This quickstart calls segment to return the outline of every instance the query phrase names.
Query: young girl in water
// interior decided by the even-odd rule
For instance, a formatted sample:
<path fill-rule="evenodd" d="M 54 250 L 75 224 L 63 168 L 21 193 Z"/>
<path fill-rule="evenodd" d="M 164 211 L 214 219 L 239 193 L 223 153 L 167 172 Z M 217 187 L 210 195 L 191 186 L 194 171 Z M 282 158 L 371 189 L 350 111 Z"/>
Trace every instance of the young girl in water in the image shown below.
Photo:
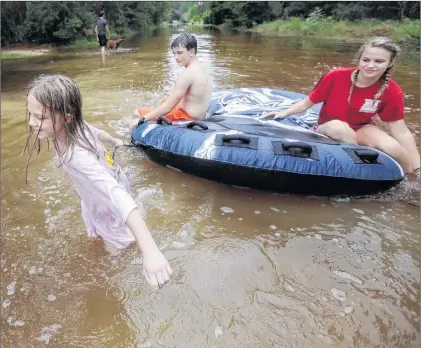
<path fill-rule="evenodd" d="M 403 92 L 397 83 L 389 77 L 401 48 L 390 39 L 382 37 L 375 37 L 361 46 L 358 52 L 358 68 L 341 68 L 330 71 L 323 76 L 308 97 L 299 101 L 288 109 L 283 111 L 270 113 L 265 116 L 274 116 L 274 119 L 285 117 L 306 111 L 314 104 L 323 102 L 315 130 L 334 139 L 347 143 L 358 145 L 363 145 L 376 148 L 390 155 L 399 162 L 405 173 L 419 172 L 420 162 L 420 156 L 414 138 L 406 126 L 404 119 L 404 107 Z M 391 136 L 373 124 L 372 118 L 377 115 L 388 124 Z"/>
<path fill-rule="evenodd" d="M 167 261 L 156 245 L 142 217 L 139 209 L 129 193 L 128 179 L 106 150 L 102 142 L 112 146 L 122 146 L 122 141 L 114 138 L 107 133 L 88 124 L 83 120 L 82 111 L 82 97 L 79 89 L 70 78 L 60 75 L 41 75 L 30 85 L 27 97 L 27 117 L 30 126 L 25 150 L 30 152 L 29 161 L 36 144 L 40 149 L 40 140 L 51 139 L 56 152 L 59 166 L 70 175 L 81 201 L 82 216 L 87 228 L 88 236 L 95 238 L 102 238 L 105 243 L 115 248 L 125 248 L 135 240 L 144 256 L 143 272 L 149 284 L 161 287 L 168 281 L 172 271 Z"/>

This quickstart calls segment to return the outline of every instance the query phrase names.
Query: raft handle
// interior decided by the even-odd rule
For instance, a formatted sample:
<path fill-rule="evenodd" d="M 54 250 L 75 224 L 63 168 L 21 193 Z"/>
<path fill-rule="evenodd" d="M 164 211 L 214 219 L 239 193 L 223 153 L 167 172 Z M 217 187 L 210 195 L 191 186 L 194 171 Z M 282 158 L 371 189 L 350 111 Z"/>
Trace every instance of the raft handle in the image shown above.
<path fill-rule="evenodd" d="M 299 149 L 306 153 L 310 155 L 311 154 L 313 150 L 312 146 L 302 142 L 290 142 L 286 143 L 283 143 L 282 145 L 283 149 L 289 151 L 287 150 L 294 149 Z"/>
<path fill-rule="evenodd" d="M 157 119 L 157 124 L 158 124 L 162 125 L 163 123 L 167 125 L 172 125 L 172 123 L 166 116 L 162 115 Z"/>
<path fill-rule="evenodd" d="M 379 158 L 379 154 L 376 150 L 369 149 L 347 148 L 343 147 L 343 150 L 350 156 L 354 163 L 359 164 L 380 164 L 382 163 Z"/>
<path fill-rule="evenodd" d="M 373 150 L 365 149 L 361 150 L 354 150 L 354 151 L 358 157 L 362 160 L 367 163 L 376 163 L 379 156 L 379 153 Z"/>
<path fill-rule="evenodd" d="M 144 123 L 145 123 L 145 117 L 142 116 L 142 118 L 141 116 L 137 124 L 136 129 L 138 127 Z"/>
<path fill-rule="evenodd" d="M 259 137 L 252 137 L 242 134 L 216 134 L 215 139 L 215 143 L 214 141 L 215 146 L 234 147 L 251 149 L 254 150 L 258 150 L 259 141 Z"/>
<path fill-rule="evenodd" d="M 208 126 L 202 122 L 198 121 L 193 121 L 189 123 L 186 127 L 187 128 L 192 128 L 196 126 L 200 127 L 203 130 L 208 130 Z"/>
<path fill-rule="evenodd" d="M 245 144 L 249 144 L 250 142 L 250 137 L 242 135 L 238 135 L 234 134 L 235 135 L 223 135 L 222 138 L 222 142 L 240 141 L 241 142 Z"/>
<path fill-rule="evenodd" d="M 320 159 L 319 153 L 317 147 L 318 146 L 308 144 L 304 142 L 297 141 L 293 142 L 279 141 L 272 141 L 274 155 L 293 157 L 303 158 L 308 159 L 319 161 Z"/>

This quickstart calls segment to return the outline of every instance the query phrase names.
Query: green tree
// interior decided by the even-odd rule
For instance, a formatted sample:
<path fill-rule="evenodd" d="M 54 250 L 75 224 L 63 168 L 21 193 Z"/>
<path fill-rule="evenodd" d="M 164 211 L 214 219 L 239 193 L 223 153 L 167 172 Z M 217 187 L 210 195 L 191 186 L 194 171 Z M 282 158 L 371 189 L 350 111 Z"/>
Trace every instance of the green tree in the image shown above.
<path fill-rule="evenodd" d="M 259 24 L 271 18 L 271 14 L 269 5 L 267 1 L 257 2 L 245 2 L 242 1 L 238 2 L 212 2 L 210 6 L 211 16 L 214 25 L 219 25 L 225 23 L 230 24 L 235 27 L 245 27 L 249 28 L 253 26 L 253 24 Z"/>
<path fill-rule="evenodd" d="M 24 42 L 27 29 L 24 23 L 26 18 L 26 2 L 22 2 L 10 1 L 4 2 L 4 1 L 0 3 L 1 9 L 1 40 L 2 44 L 10 42 Z"/>
<path fill-rule="evenodd" d="M 254 23 L 261 23 L 262 20 L 285 19 L 293 17 L 309 18 L 310 14 L 314 18 L 316 12 L 326 17 L 330 16 L 335 20 L 348 20 L 352 21 L 361 19 L 402 20 L 406 17 L 413 19 L 420 19 L 420 2 L 416 1 L 344 1 L 340 2 L 318 1 L 277 1 L 247 2 L 243 1 L 237 2 L 227 2 L 217 1 L 215 2 L 210 2 L 210 23 L 217 25 L 226 23 L 236 27 L 243 26 L 249 27 Z"/>
<path fill-rule="evenodd" d="M 59 1 L 19 2 L 7 1 L 1 3 L 1 16 L 2 24 L 1 28 L 2 44 L 9 42 L 46 42 L 67 43 L 81 37 L 86 37 L 88 33 L 92 33 L 100 10 L 104 10 L 112 31 L 121 34 L 128 30 L 139 31 L 152 26 L 156 26 L 171 19 L 171 2 L 107 1 Z"/>
<path fill-rule="evenodd" d="M 27 40 L 44 40 L 52 42 L 68 42 L 84 35 L 84 28 L 92 26 L 92 12 L 86 11 L 86 3 L 80 2 L 43 2 L 27 2 L 26 20 L 25 24 L 27 28 L 26 35 Z"/>

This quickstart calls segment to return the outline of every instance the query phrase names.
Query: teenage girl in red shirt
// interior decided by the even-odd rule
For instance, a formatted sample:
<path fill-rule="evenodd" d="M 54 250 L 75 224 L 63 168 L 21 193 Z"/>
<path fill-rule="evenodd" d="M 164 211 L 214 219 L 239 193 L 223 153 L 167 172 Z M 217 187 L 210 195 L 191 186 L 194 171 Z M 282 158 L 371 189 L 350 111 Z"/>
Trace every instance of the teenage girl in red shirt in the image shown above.
<path fill-rule="evenodd" d="M 282 118 L 303 112 L 315 104 L 323 102 L 315 130 L 336 140 L 351 144 L 368 146 L 379 149 L 393 157 L 402 167 L 405 173 L 419 172 L 420 156 L 414 138 L 404 122 L 404 110 L 403 92 L 397 83 L 389 78 L 390 74 L 400 50 L 399 46 L 393 43 L 391 39 L 382 37 L 375 37 L 363 45 L 358 52 L 358 68 L 342 68 L 329 71 L 320 80 L 308 97 L 299 101 L 286 110 L 267 114 L 275 119 Z M 377 114 L 383 122 L 387 122 L 390 130 L 391 136 L 373 124 L 372 118 Z"/>

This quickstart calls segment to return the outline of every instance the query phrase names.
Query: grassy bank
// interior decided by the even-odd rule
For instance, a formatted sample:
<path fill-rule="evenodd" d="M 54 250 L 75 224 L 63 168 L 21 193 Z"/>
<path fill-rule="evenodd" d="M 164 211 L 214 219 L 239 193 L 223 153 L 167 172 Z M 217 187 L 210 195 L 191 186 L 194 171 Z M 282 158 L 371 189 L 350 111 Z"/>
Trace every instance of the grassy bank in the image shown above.
<path fill-rule="evenodd" d="M 307 21 L 297 18 L 292 18 L 288 20 L 279 20 L 271 22 L 267 22 L 254 27 L 252 31 L 264 34 L 270 34 L 289 35 L 340 38 L 349 39 L 364 40 L 376 36 L 388 36 L 397 41 L 406 41 L 413 40 L 420 35 L 420 20 L 406 20 L 402 23 L 395 21 L 364 20 L 360 21 L 335 21 L 328 19 Z"/>
<path fill-rule="evenodd" d="M 2 49 L 1 52 L 0 57 L 2 61 L 5 60 L 25 59 L 29 59 L 34 58 L 50 53 L 50 50 L 44 49 L 14 49 L 8 50 Z"/>
<path fill-rule="evenodd" d="M 58 49 L 71 49 L 78 50 L 94 48 L 98 48 L 100 47 L 98 41 L 95 39 L 78 39 L 73 42 L 69 44 L 60 46 L 59 45 Z"/>

